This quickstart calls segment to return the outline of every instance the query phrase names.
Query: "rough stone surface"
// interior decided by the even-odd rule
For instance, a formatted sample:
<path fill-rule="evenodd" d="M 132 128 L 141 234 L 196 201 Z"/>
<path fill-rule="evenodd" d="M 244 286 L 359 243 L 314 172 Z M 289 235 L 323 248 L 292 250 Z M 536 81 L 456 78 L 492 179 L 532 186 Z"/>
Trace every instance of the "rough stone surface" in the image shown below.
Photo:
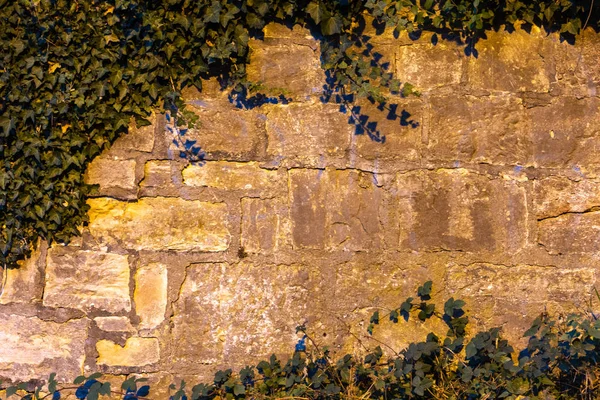
<path fill-rule="evenodd" d="M 277 171 L 269 170 L 260 168 L 257 162 L 240 163 L 230 162 L 208 162 L 203 165 L 190 165 L 183 170 L 183 181 L 185 185 L 201 187 L 209 187 L 230 190 L 253 190 L 264 191 L 269 188 L 273 187 L 278 179 L 278 175 Z"/>
<path fill-rule="evenodd" d="M 554 254 L 577 253 L 596 252 L 600 251 L 600 243 L 597 236 L 600 235 L 600 211 L 592 211 L 583 213 L 566 213 L 553 218 L 548 218 L 539 222 L 538 227 L 538 242 L 547 250 Z"/>
<path fill-rule="evenodd" d="M 266 127 L 268 138 L 267 155 L 277 160 L 284 160 L 289 159 L 306 166 L 322 166 L 327 158 L 340 158 L 345 156 L 350 144 L 353 127 L 347 123 L 348 117 L 340 112 L 338 106 L 327 104 L 292 104 L 286 105 L 268 107 Z"/>
<path fill-rule="evenodd" d="M 144 167 L 144 178 L 140 184 L 141 187 L 169 187 L 178 183 L 181 181 L 181 177 L 176 175 L 179 171 L 178 165 L 172 161 L 168 160 L 149 160 Z"/>
<path fill-rule="evenodd" d="M 128 317 L 120 316 L 109 316 L 107 317 L 98 317 L 94 318 L 94 321 L 98 327 L 100 329 L 107 332 L 136 332 L 132 325 Z"/>
<path fill-rule="evenodd" d="M 91 208 L 89 212 L 90 220 L 89 228 L 92 235 L 109 243 L 116 243 L 126 248 L 140 250 L 145 249 L 156 250 L 203 251 L 224 251 L 229 247 L 230 234 L 226 221 L 227 206 L 223 203 L 215 203 L 196 201 L 187 201 L 182 199 L 157 197 L 158 198 L 143 198 L 133 204 L 108 198 L 89 199 L 88 203 Z"/>
<path fill-rule="evenodd" d="M 46 280 L 43 301 L 44 306 L 53 307 L 75 308 L 83 311 L 100 310 L 111 312 L 130 311 L 131 305 L 129 290 L 130 272 L 127 255 L 116 254 L 87 250 L 78 250 L 67 248 L 53 247 L 48 251 L 46 274 Z"/>
<path fill-rule="evenodd" d="M 525 190 L 516 181 L 497 179 L 493 180 L 465 169 L 449 169 L 436 171 L 399 174 L 397 180 L 397 207 L 400 223 L 400 232 L 399 243 L 400 247 L 416 250 L 444 250 L 473 252 L 518 251 L 524 246 L 528 236 L 526 202 Z"/>
<path fill-rule="evenodd" d="M 135 160 L 125 160 L 113 159 L 102 157 L 98 157 L 89 164 L 86 174 L 86 183 L 91 184 L 96 184 L 100 186 L 100 190 L 115 188 L 129 190 L 136 190 L 136 179 L 135 172 L 136 164 Z"/>
<path fill-rule="evenodd" d="M 7 269 L 6 274 L 6 282 L 0 295 L 0 304 L 21 303 L 36 303 L 41 301 L 43 290 L 43 278 L 42 276 L 47 249 L 47 244 L 44 242 L 39 242 L 35 250 L 30 257 L 19 264 L 19 268 Z M 0 268 L 0 275 L 3 272 Z"/>
<path fill-rule="evenodd" d="M 320 64 L 320 55 L 318 43 L 314 38 L 306 38 L 306 34 L 298 29 L 290 30 L 285 40 L 266 37 L 266 41 L 251 40 L 249 44 L 251 49 L 250 65 L 247 71 L 249 80 L 263 85 L 269 94 L 277 98 L 279 94 L 303 98 L 312 95 L 320 95 L 325 81 L 325 75 Z"/>
<path fill-rule="evenodd" d="M 160 359 L 160 350 L 158 338 L 148 338 L 132 337 L 126 340 L 124 347 L 108 340 L 101 340 L 96 343 L 96 349 L 98 353 L 98 357 L 96 361 L 99 365 L 129 367 L 139 367 L 157 363 Z"/>
<path fill-rule="evenodd" d="M 85 355 L 85 343 L 90 320 L 84 319 L 71 320 L 63 323 L 44 321 L 36 317 L 28 317 L 0 312 L 1 318 L 3 322 L 0 328 L 0 341 L 1 345 L 0 358 L 0 377 L 18 382 L 45 377 L 55 371 L 62 381 L 71 381 L 83 372 L 83 367 Z"/>
<path fill-rule="evenodd" d="M 133 150 L 143 152 L 152 152 L 154 145 L 154 139 L 155 141 L 154 133 L 156 128 L 158 116 L 154 112 L 149 119 L 150 125 L 139 127 L 136 126 L 133 120 L 130 126 L 128 134 L 121 137 L 111 146 L 111 151 L 128 151 Z"/>
<path fill-rule="evenodd" d="M 534 200 L 537 219 L 541 219 L 555 217 L 568 212 L 575 213 L 582 213 L 600 205 L 600 183 L 596 180 L 586 180 L 574 181 L 564 177 L 553 177 L 538 180 L 534 182 L 535 192 L 535 196 Z"/>
<path fill-rule="evenodd" d="M 272 199 L 242 198 L 241 203 L 242 212 L 241 235 L 241 245 L 246 252 L 253 253 L 270 253 L 279 250 L 288 243 L 288 228 L 286 222 L 287 207 L 279 201 Z"/>
<path fill-rule="evenodd" d="M 167 291 L 168 285 L 167 266 L 158 262 L 138 268 L 136 272 L 135 277 L 135 286 L 134 299 L 136 312 L 140 319 L 139 329 L 152 329 L 156 327 L 164 320 L 167 303 Z"/>

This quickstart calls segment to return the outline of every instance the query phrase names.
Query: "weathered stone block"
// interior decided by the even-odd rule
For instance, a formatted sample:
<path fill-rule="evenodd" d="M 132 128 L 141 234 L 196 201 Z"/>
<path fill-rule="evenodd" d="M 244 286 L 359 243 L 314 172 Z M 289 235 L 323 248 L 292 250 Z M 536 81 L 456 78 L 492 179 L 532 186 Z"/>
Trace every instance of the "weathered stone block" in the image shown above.
<path fill-rule="evenodd" d="M 286 214 L 286 211 L 278 201 L 270 199 L 242 198 L 241 203 L 242 212 L 241 233 L 241 244 L 245 251 L 252 253 L 266 253 L 276 251 L 286 240 L 283 228 L 282 216 Z"/>
<path fill-rule="evenodd" d="M 229 159 L 227 160 L 247 161 L 259 159 L 263 156 L 263 146 L 265 134 L 265 117 L 261 109 L 249 110 L 241 110 L 230 103 L 224 95 L 214 97 L 191 100 L 188 104 L 188 109 L 198 115 L 199 119 L 196 127 L 188 131 L 183 139 L 197 142 L 193 146 L 199 146 L 206 154 L 206 159 L 210 160 Z M 181 145 L 172 144 L 173 137 L 167 134 L 170 145 L 169 150 L 172 159 L 180 159 Z"/>
<path fill-rule="evenodd" d="M 431 99 L 427 126 L 424 127 L 426 143 L 425 158 L 432 161 L 445 161 L 474 162 L 496 164 L 517 164 L 526 165 L 532 161 L 533 145 L 529 134 L 530 126 L 529 120 L 521 99 L 511 96 L 498 96 L 483 98 L 454 96 L 450 102 L 448 97 L 436 97 Z"/>
<path fill-rule="evenodd" d="M 294 329 L 298 321 L 303 321 L 311 307 L 308 292 L 305 288 L 310 277 L 306 267 L 295 265 L 276 266 L 272 265 L 257 265 L 245 262 L 233 265 L 221 264 L 195 264 L 188 267 L 186 277 L 177 300 L 173 306 L 174 314 L 171 320 L 173 326 L 171 339 L 175 344 L 170 362 L 173 368 L 193 373 L 201 369 L 203 364 L 236 368 L 251 364 L 272 354 L 288 354 L 298 339 Z"/>
<path fill-rule="evenodd" d="M 128 339 L 123 347 L 109 340 L 101 340 L 96 343 L 96 349 L 98 353 L 98 357 L 96 361 L 99 365 L 113 366 L 132 367 L 144 366 L 157 363 L 160 359 L 160 348 L 158 338 L 150 338 L 132 337 Z"/>
<path fill-rule="evenodd" d="M 141 127 L 137 127 L 134 121 L 130 124 L 128 133 L 116 140 L 109 151 L 121 150 L 126 151 L 136 150 L 142 152 L 152 152 L 154 144 L 154 134 L 159 116 L 155 112 L 150 116 L 149 120 L 152 124 Z M 161 119 L 164 116 L 160 116 Z"/>
<path fill-rule="evenodd" d="M 544 246 L 550 253 L 557 254 L 596 252 L 600 251 L 600 242 L 598 238 L 600 234 L 600 211 L 592 211 L 583 213 L 569 213 L 560 215 L 554 218 L 548 218 L 538 222 L 538 243 Z"/>
<path fill-rule="evenodd" d="M 322 249 L 341 248 L 352 251 L 378 249 L 382 244 L 382 227 L 380 217 L 384 190 L 377 186 L 377 178 L 372 174 L 350 170 L 291 170 L 289 174 L 290 184 L 290 212 L 292 223 L 292 235 L 294 248 L 317 248 Z"/>
<path fill-rule="evenodd" d="M 106 317 L 98 317 L 94 318 L 94 321 L 98 327 L 100 329 L 107 332 L 136 332 L 132 325 L 128 317 L 122 316 L 108 316 Z"/>
<path fill-rule="evenodd" d="M 488 298 L 514 300 L 521 304 L 550 301 L 571 302 L 586 301 L 589 295 L 589 291 L 595 282 L 593 269 L 575 268 L 576 269 L 526 265 L 507 266 L 482 263 L 468 265 L 454 265 L 449 267 L 447 279 L 449 292 L 454 296 L 464 296 L 471 298 L 490 297 Z"/>
<path fill-rule="evenodd" d="M 126 160 L 112 159 L 102 156 L 94 159 L 89 165 L 86 171 L 86 183 L 91 184 L 96 184 L 100 186 L 100 191 L 113 188 L 136 191 L 136 178 L 135 174 L 136 160 Z"/>
<path fill-rule="evenodd" d="M 580 181 L 574 181 L 564 177 L 552 176 L 544 179 L 534 180 L 534 187 L 535 192 L 534 203 L 537 220 L 551 217 L 555 217 L 568 212 L 580 213 L 591 209 L 600 206 L 600 183 L 595 180 L 584 179 Z"/>
<path fill-rule="evenodd" d="M 513 92 L 549 92 L 554 73 L 551 63 L 546 63 L 541 53 L 543 37 L 538 28 L 534 28 L 534 33 L 530 34 L 523 30 L 518 29 L 511 33 L 505 31 L 493 32 L 495 31 L 486 32 L 487 39 L 479 41 L 475 46 L 479 57 L 469 57 L 467 72 L 469 86 L 474 89 Z M 527 53 L 527 57 L 522 56 Z"/>
<path fill-rule="evenodd" d="M 19 263 L 19 267 L 6 270 L 6 281 L 0 296 L 0 304 L 21 303 L 32 303 L 41 301 L 44 284 L 42 276 L 42 272 L 44 267 L 47 248 L 46 242 L 38 242 L 37 248 L 28 259 Z M 0 268 L 0 277 L 4 271 Z"/>
<path fill-rule="evenodd" d="M 117 243 L 128 249 L 145 250 L 209 251 L 210 252 L 223 251 L 228 248 L 230 240 L 230 234 L 227 224 L 227 216 L 228 212 L 226 203 L 215 203 L 196 201 L 189 201 L 178 198 L 155 197 L 157 198 L 143 198 L 134 203 L 123 202 L 109 198 L 88 199 L 88 203 L 91 208 L 88 213 L 90 219 L 89 228 L 92 235 L 103 240 L 108 243 Z"/>
<path fill-rule="evenodd" d="M 429 90 L 437 87 L 451 85 L 455 85 L 460 84 L 466 64 L 467 59 L 462 48 L 452 42 L 441 40 L 435 45 L 431 43 L 431 35 L 426 35 L 429 39 L 430 43 L 425 43 L 425 40 L 420 40 L 418 44 L 400 46 L 397 48 L 396 69 L 396 77 L 404 82 L 408 82 L 414 85 L 420 90 Z"/>
<path fill-rule="evenodd" d="M 85 250 L 74 250 L 69 248 L 53 247 L 48 252 L 46 272 L 46 282 L 43 299 L 44 306 L 55 307 L 76 308 L 86 312 L 96 309 L 111 312 L 129 311 L 131 307 L 129 289 L 130 271 L 128 261 L 128 257 L 124 255 Z"/>
<path fill-rule="evenodd" d="M 167 302 L 167 294 L 168 284 L 167 269 L 166 265 L 158 263 L 153 263 L 149 265 L 141 267 L 136 271 L 135 278 L 135 285 L 134 300 L 136 312 L 140 319 L 139 329 L 152 329 L 156 327 L 164 321 Z"/>
<path fill-rule="evenodd" d="M 44 321 L 35 317 L 28 317 L 3 313 L 0 313 L 1 324 L 0 329 L 0 376 L 14 382 L 21 382 L 46 376 L 53 372 L 57 372 L 57 377 L 63 381 L 71 381 L 83 372 L 83 368 L 85 356 L 85 345 L 89 323 L 88 319 L 76 319 L 61 323 Z"/>
<path fill-rule="evenodd" d="M 319 166 L 328 158 L 344 158 L 349 147 L 352 133 L 354 128 L 347 123 L 347 116 L 339 111 L 339 107 L 332 104 L 292 104 L 286 105 L 274 105 L 268 107 L 266 128 L 268 136 L 267 154 L 276 160 L 284 160 L 289 159 L 310 166 Z"/>
<path fill-rule="evenodd" d="M 179 166 L 175 162 L 168 160 L 151 160 L 146 162 L 144 168 L 144 178 L 140 183 L 141 187 L 161 188 L 170 187 L 182 180 L 180 176 L 178 177 L 174 174 L 181 174 Z"/>
<path fill-rule="evenodd" d="M 190 165 L 183 170 L 183 181 L 185 185 L 197 187 L 210 187 L 219 189 L 234 190 L 257 191 L 261 192 L 273 187 L 279 179 L 277 171 L 260 168 L 257 162 L 240 163 L 223 161 L 216 161 L 214 162 L 208 162 L 203 165 Z"/>
<path fill-rule="evenodd" d="M 430 250 L 441 249 L 473 252 L 508 251 L 518 251 L 524 246 L 528 236 L 527 224 L 526 195 L 525 189 L 519 186 L 518 182 L 500 179 L 491 180 L 487 177 L 461 169 L 451 169 L 433 171 L 399 174 L 397 182 L 397 209 L 399 213 L 400 229 L 400 247 L 415 250 Z"/>
<path fill-rule="evenodd" d="M 534 158 L 538 167 L 571 167 L 577 165 L 598 165 L 600 160 L 600 100 L 596 98 L 577 99 L 573 97 L 561 97 L 544 107 L 535 107 L 528 110 L 531 121 L 536 121 L 531 126 L 531 134 L 534 145 Z"/>
<path fill-rule="evenodd" d="M 352 163 L 354 155 L 371 160 L 389 160 L 416 161 L 420 159 L 421 151 L 423 112 L 423 102 L 416 101 L 401 101 L 396 104 L 387 105 L 388 109 L 380 110 L 376 105 L 366 101 L 356 101 L 357 114 L 368 117 L 367 124 L 374 124 L 372 132 L 362 132 L 364 127 L 358 129 L 359 135 L 355 126 L 352 138 L 353 153 L 350 157 Z"/>
<path fill-rule="evenodd" d="M 250 63 L 247 68 L 248 79 L 253 82 L 261 82 L 268 90 L 268 94 L 276 95 L 281 92 L 286 97 L 290 96 L 303 98 L 315 94 L 321 94 L 325 80 L 325 75 L 320 63 L 320 54 L 316 40 L 309 41 L 312 46 L 306 45 L 307 39 L 302 36 L 298 37 L 291 35 L 285 42 L 280 43 L 267 39 L 266 41 L 252 40 L 248 43 L 251 49 L 250 58 Z"/>

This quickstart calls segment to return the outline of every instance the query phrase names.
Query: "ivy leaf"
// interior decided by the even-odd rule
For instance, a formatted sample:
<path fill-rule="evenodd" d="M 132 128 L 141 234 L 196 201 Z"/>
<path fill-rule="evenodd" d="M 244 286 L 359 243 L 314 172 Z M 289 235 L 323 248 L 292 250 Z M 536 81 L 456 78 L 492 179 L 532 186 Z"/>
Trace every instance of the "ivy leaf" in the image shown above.
<path fill-rule="evenodd" d="M 320 4 L 314 1 L 310 2 L 312 3 L 309 3 L 306 9 L 307 13 L 311 16 L 312 20 L 317 24 L 319 24 L 320 23 L 323 16 L 323 12 L 322 8 Z"/>
<path fill-rule="evenodd" d="M 322 31 L 324 35 L 330 35 L 337 34 L 341 32 L 341 27 L 342 23 L 340 18 L 337 16 L 332 16 L 322 21 L 321 25 Z"/>

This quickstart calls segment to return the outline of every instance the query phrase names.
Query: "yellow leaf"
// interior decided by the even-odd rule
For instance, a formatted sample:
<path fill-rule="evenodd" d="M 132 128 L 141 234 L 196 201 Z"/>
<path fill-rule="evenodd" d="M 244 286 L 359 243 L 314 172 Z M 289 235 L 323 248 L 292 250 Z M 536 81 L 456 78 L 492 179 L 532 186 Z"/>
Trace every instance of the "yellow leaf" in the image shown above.
<path fill-rule="evenodd" d="M 55 70 L 61 67 L 61 65 L 62 64 L 58 63 L 49 62 L 50 65 L 48 71 L 50 72 L 48 73 L 53 73 Z"/>
<path fill-rule="evenodd" d="M 61 128 L 63 134 L 72 126 L 69 124 L 65 124 L 67 125 L 62 125 Z"/>
<path fill-rule="evenodd" d="M 104 13 L 104 15 L 106 15 L 110 13 L 113 13 L 114 11 L 114 6 L 112 6 L 108 8 Z"/>
<path fill-rule="evenodd" d="M 105 35 L 104 37 L 106 41 L 107 45 L 108 44 L 112 42 L 119 42 L 119 38 L 114 34 L 109 34 L 111 35 Z"/>

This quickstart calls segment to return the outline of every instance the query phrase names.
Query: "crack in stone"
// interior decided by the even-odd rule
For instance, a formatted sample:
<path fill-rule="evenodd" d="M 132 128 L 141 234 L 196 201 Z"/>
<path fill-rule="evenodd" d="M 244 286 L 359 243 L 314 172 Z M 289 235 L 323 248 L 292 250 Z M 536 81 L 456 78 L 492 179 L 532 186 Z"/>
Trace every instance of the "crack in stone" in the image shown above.
<path fill-rule="evenodd" d="M 538 218 L 537 221 L 538 223 L 544 221 L 552 219 L 557 219 L 561 217 L 561 216 L 570 215 L 581 215 L 600 211 L 600 206 L 596 205 L 582 211 L 568 211 L 560 213 L 559 214 L 546 217 Z"/>

